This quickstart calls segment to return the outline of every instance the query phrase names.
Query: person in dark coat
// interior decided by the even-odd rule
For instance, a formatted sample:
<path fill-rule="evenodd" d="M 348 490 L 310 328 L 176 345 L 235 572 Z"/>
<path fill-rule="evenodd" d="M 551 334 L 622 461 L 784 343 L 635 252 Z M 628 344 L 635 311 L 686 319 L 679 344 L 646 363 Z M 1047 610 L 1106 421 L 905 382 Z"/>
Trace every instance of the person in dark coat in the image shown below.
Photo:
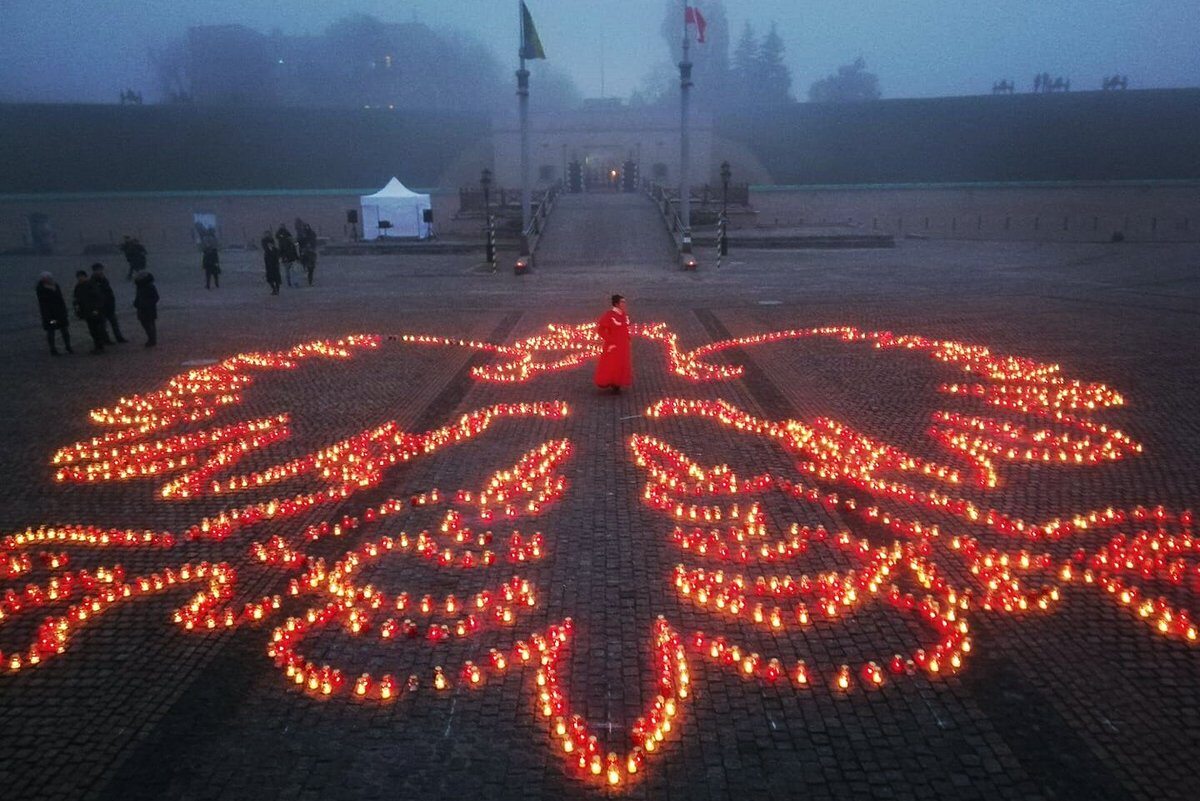
<path fill-rule="evenodd" d="M 268 230 L 264 234 L 261 240 L 266 278 L 267 282 L 271 288 L 273 295 L 278 295 L 282 280 L 280 269 L 280 255 L 273 234 Z"/>
<path fill-rule="evenodd" d="M 133 304 L 137 312 L 137 317 L 147 336 L 145 347 L 154 347 L 157 343 L 156 323 L 159 295 L 154 282 L 154 277 L 149 271 L 141 270 L 135 276 L 135 298 Z"/>
<path fill-rule="evenodd" d="M 59 352 L 56 346 L 55 331 L 60 331 L 67 353 L 74 353 L 70 341 L 68 314 L 62 291 L 50 272 L 43 272 L 36 287 L 36 291 L 43 328 L 46 332 L 51 354 L 57 356 Z"/>
<path fill-rule="evenodd" d="M 299 260 L 306 272 L 308 285 L 312 287 L 314 274 L 317 262 L 317 250 L 318 244 L 316 232 L 310 225 L 297 219 L 297 244 L 299 252 Z"/>
<path fill-rule="evenodd" d="M 215 244 L 206 244 L 203 249 L 202 262 L 202 268 L 205 274 L 205 289 L 211 289 L 214 284 L 219 290 L 219 276 L 221 272 L 219 253 Z"/>
<path fill-rule="evenodd" d="M 276 242 L 283 265 L 288 287 L 293 286 L 291 271 L 298 259 L 298 252 L 295 241 L 285 224 L 281 224 L 275 234 Z"/>
<path fill-rule="evenodd" d="M 127 235 L 123 237 L 120 248 L 127 262 L 129 269 L 127 280 L 132 280 L 137 272 L 146 268 L 147 256 L 147 251 L 137 238 L 132 238 Z"/>
<path fill-rule="evenodd" d="M 112 339 L 119 343 L 124 343 L 128 341 L 121 332 L 116 314 L 116 303 L 115 294 L 105 274 L 105 266 L 101 263 L 92 264 L 92 274 L 91 279 L 97 286 L 102 303 L 102 313 L 104 322 L 111 326 L 113 335 Z M 106 327 L 105 334 L 106 343 L 111 343 L 108 334 Z"/>
<path fill-rule="evenodd" d="M 308 286 L 312 286 L 315 269 L 317 265 L 317 252 L 315 244 L 310 245 L 307 241 L 300 248 L 299 260 L 306 272 Z"/>
<path fill-rule="evenodd" d="M 77 281 L 73 293 L 73 303 L 76 316 L 80 319 L 85 321 L 93 342 L 93 354 L 103 353 L 106 339 L 105 324 L 103 314 L 103 301 L 97 284 L 91 280 L 86 271 L 80 270 L 76 272 Z"/>

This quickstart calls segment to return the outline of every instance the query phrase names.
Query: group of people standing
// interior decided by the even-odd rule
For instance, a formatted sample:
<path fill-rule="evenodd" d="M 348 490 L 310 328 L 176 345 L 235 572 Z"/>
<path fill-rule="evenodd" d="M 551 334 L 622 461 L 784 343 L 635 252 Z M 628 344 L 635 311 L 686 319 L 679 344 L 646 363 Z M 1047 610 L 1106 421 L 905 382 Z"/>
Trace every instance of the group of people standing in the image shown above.
<path fill-rule="evenodd" d="M 288 287 L 297 286 L 299 282 L 293 283 L 292 270 L 298 262 L 306 272 L 308 286 L 312 286 L 317 262 L 317 236 L 315 230 L 298 217 L 295 221 L 296 232 L 295 237 L 282 222 L 274 234 L 269 230 L 265 231 L 260 241 L 262 247 L 266 280 L 272 291 L 272 295 L 277 295 L 285 277 Z"/>
<path fill-rule="evenodd" d="M 83 270 L 77 271 L 72 297 L 72 303 L 75 316 L 86 324 L 93 343 L 92 354 L 102 353 L 108 344 L 128 342 L 121 331 L 116 311 L 116 295 L 107 277 L 102 262 L 91 265 L 91 274 Z M 69 329 L 69 316 L 63 292 L 51 273 L 43 271 L 36 286 L 36 292 L 43 325 L 52 355 L 58 356 L 56 331 L 60 335 L 67 353 L 73 353 Z M 147 335 L 146 348 L 157 345 L 156 319 L 159 296 L 151 273 L 145 269 L 143 260 L 141 269 L 133 272 L 135 291 L 134 305 L 139 321 Z"/>

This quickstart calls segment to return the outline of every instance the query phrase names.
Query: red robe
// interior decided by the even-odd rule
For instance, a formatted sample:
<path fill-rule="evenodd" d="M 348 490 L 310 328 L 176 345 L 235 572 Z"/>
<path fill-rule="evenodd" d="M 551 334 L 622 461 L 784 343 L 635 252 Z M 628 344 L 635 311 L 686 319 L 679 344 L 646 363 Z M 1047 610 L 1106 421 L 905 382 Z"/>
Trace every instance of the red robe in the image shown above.
<path fill-rule="evenodd" d="M 614 307 L 597 319 L 597 332 L 604 343 L 604 349 L 597 363 L 594 379 L 595 384 L 601 388 L 614 386 L 623 387 L 631 386 L 632 378 L 630 322 L 628 316 L 618 308 Z"/>

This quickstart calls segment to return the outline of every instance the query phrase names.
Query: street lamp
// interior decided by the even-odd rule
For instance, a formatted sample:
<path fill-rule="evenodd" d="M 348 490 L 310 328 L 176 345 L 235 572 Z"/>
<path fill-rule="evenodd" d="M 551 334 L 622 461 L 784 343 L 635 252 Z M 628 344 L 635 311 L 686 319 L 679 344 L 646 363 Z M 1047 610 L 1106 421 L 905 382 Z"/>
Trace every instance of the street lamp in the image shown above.
<path fill-rule="evenodd" d="M 727 213 L 728 191 L 731 174 L 731 169 L 728 161 L 723 161 L 720 167 L 720 175 L 723 190 L 722 197 L 722 209 L 719 222 L 718 239 L 718 268 L 721 262 L 721 257 L 728 255 L 727 227 L 728 223 Z"/>
<path fill-rule="evenodd" d="M 720 166 L 720 176 L 722 183 L 723 190 L 722 217 L 726 217 L 729 184 L 731 177 L 731 168 L 729 162 L 724 160 Z"/>
<path fill-rule="evenodd" d="M 496 268 L 494 226 L 490 212 L 490 188 L 492 184 L 492 171 L 485 167 L 481 172 L 480 183 L 485 203 L 485 248 L 486 260 L 492 266 L 493 272 Z"/>

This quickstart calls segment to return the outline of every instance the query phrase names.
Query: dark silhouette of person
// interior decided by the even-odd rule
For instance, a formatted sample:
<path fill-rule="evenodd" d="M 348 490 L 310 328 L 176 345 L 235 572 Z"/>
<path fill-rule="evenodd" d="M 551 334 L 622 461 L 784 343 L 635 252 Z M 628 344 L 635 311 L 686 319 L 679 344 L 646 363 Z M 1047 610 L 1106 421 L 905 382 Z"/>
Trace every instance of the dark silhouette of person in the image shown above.
<path fill-rule="evenodd" d="M 105 273 L 105 266 L 101 263 L 95 263 L 91 267 L 92 271 L 91 280 L 96 284 L 102 305 L 102 319 L 108 325 L 102 325 L 106 342 L 110 344 L 114 340 L 118 343 L 124 343 L 128 341 L 121 333 L 116 313 L 116 303 L 115 294 Z M 112 326 L 112 339 L 108 336 L 107 326 Z"/>
<path fill-rule="evenodd" d="M 306 235 L 300 248 L 299 260 L 306 272 L 308 287 L 313 285 L 314 274 L 317 264 L 317 250 L 314 236 L 311 240 Z"/>
<path fill-rule="evenodd" d="M 135 288 L 135 298 L 133 304 L 136 310 L 138 319 L 147 336 L 145 347 L 154 347 L 157 343 L 157 336 L 156 325 L 159 296 L 153 276 L 149 271 L 141 270 L 136 275 L 134 280 Z"/>
<path fill-rule="evenodd" d="M 271 295 L 278 295 L 282 282 L 282 278 L 280 270 L 280 254 L 272 233 L 268 230 L 264 232 L 263 236 L 260 242 L 262 248 L 266 280 L 272 291 Z"/>
<path fill-rule="evenodd" d="M 284 268 L 287 283 L 289 287 L 293 286 L 292 277 L 292 269 L 298 260 L 298 252 L 295 240 L 285 224 L 281 224 L 275 234 L 277 245 Z"/>
<path fill-rule="evenodd" d="M 56 346 L 55 331 L 61 332 L 66 353 L 73 353 L 70 339 L 67 307 L 60 287 L 49 272 L 42 272 L 36 290 L 43 327 L 46 333 L 51 355 L 58 356 L 59 352 Z"/>
<path fill-rule="evenodd" d="M 209 243 L 204 246 L 202 254 L 202 268 L 205 274 L 205 286 L 206 290 L 211 289 L 214 284 L 219 290 L 219 278 L 221 271 L 219 253 L 215 243 Z"/>
<path fill-rule="evenodd" d="M 89 276 L 86 271 L 80 270 L 76 272 L 77 282 L 73 291 L 73 303 L 76 316 L 85 322 L 93 342 L 93 349 L 91 353 L 98 354 L 103 352 L 106 338 L 103 310 L 103 303 L 98 286 Z"/>
<path fill-rule="evenodd" d="M 146 269 L 147 259 L 147 251 L 137 238 L 126 235 L 123 238 L 120 248 L 127 262 L 129 269 L 127 280 L 132 280 L 137 271 Z"/>

